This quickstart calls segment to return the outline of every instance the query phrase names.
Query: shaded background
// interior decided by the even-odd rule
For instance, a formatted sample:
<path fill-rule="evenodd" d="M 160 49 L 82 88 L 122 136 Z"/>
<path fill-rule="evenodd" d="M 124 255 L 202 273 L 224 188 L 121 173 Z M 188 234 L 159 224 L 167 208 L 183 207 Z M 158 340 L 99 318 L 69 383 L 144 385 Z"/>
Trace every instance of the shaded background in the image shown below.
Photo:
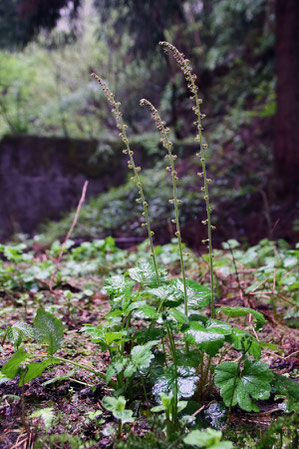
<path fill-rule="evenodd" d="M 162 117 L 171 128 L 173 139 L 181 156 L 178 169 L 181 178 L 180 192 L 183 199 L 182 216 L 184 239 L 194 247 L 199 247 L 204 234 L 198 224 L 205 214 L 199 182 L 196 174 L 198 161 L 192 157 L 194 129 L 191 106 L 182 74 L 172 59 L 161 51 L 158 42 L 163 39 L 171 42 L 187 55 L 198 77 L 205 115 L 205 137 L 209 143 L 210 152 L 208 166 L 213 181 L 211 193 L 214 203 L 214 221 L 217 225 L 216 242 L 232 237 L 252 243 L 264 237 L 285 239 L 292 243 L 298 238 L 298 221 L 299 125 L 299 2 L 295 0 L 111 0 L 18 0 L 0 1 L 0 134 L 4 140 L 0 143 L 1 236 L 5 239 L 14 232 L 36 233 L 39 224 L 48 219 L 57 219 L 76 204 L 80 195 L 81 179 L 88 178 L 92 183 L 89 193 L 94 199 L 83 209 L 76 231 L 77 238 L 111 234 L 117 237 L 142 237 L 138 210 L 132 211 L 135 193 L 132 185 L 125 184 L 98 197 L 99 193 L 125 182 L 124 165 L 115 124 L 103 93 L 89 75 L 93 70 L 105 79 L 120 101 L 132 140 L 138 147 L 146 169 L 144 177 L 151 206 L 151 213 L 159 242 L 170 240 L 173 235 L 169 205 L 170 191 L 163 164 L 163 152 L 148 113 L 139 107 L 139 99 L 145 97 L 158 106 Z M 65 235 L 72 218 L 67 215 L 64 220 L 44 226 L 43 231 L 49 240 Z"/>

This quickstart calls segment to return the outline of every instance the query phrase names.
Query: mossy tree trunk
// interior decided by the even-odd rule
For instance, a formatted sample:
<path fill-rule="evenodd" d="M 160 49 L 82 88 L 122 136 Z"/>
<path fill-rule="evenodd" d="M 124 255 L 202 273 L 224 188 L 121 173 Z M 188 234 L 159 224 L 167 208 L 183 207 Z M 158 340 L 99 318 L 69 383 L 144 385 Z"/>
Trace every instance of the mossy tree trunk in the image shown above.
<path fill-rule="evenodd" d="M 295 187 L 299 177 L 299 0 L 276 0 L 276 51 L 277 85 L 276 89 L 277 95 L 277 108 L 275 128 L 274 167 L 278 190 L 279 194 L 290 194 L 295 191 Z"/>

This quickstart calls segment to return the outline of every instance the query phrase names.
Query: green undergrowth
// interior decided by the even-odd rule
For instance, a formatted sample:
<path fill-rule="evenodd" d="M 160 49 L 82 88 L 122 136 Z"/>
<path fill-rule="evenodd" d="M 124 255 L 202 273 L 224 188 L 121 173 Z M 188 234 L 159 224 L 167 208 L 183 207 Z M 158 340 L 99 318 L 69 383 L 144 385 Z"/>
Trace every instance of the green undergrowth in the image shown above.
<path fill-rule="evenodd" d="M 136 195 L 134 186 L 130 180 L 119 187 L 112 188 L 107 192 L 89 200 L 81 209 L 79 220 L 73 233 L 73 237 L 84 238 L 96 238 L 110 235 L 119 236 L 126 236 L 145 237 L 144 230 L 140 229 L 142 206 L 134 203 Z M 264 180 L 263 169 L 257 184 L 256 172 L 252 171 L 243 176 L 239 169 L 239 165 L 231 165 L 226 168 L 217 167 L 217 163 L 214 159 L 210 162 L 211 170 L 217 172 L 218 177 L 211 186 L 211 194 L 214 199 L 214 219 L 216 223 L 221 222 L 223 211 L 221 203 L 226 200 L 231 205 L 235 203 L 237 218 L 246 212 L 246 205 L 250 196 L 264 187 Z M 169 229 L 169 221 L 172 214 L 172 207 L 168 200 L 171 194 L 171 186 L 161 162 L 157 162 L 154 168 L 145 170 L 142 175 L 142 180 L 147 197 L 151 205 L 151 221 L 154 229 Z M 178 194 L 183 200 L 180 210 L 182 226 L 189 222 L 195 222 L 204 217 L 203 194 L 200 190 L 196 173 L 198 169 L 198 161 L 191 157 L 181 164 L 181 170 L 184 174 L 178 186 Z M 74 213 L 72 211 L 59 221 L 46 223 L 41 226 L 41 232 L 40 241 L 48 244 L 66 234 L 72 222 Z M 239 188 L 234 188 L 234 182 L 241 174 L 241 184 Z"/>
<path fill-rule="evenodd" d="M 265 317 L 273 318 L 283 326 L 291 325 L 298 310 L 298 271 L 299 249 L 292 249 L 283 241 L 275 242 L 266 240 L 246 249 L 233 240 L 223 243 L 223 250 L 215 250 L 214 265 L 216 280 L 216 320 L 210 320 L 208 310 L 208 262 L 206 254 L 199 257 L 185 247 L 189 254 L 185 263 L 188 286 L 190 318 L 184 316 L 183 297 L 177 241 L 155 248 L 163 286 L 156 286 L 146 240 L 133 251 L 118 249 L 113 238 L 77 243 L 70 239 L 54 279 L 54 295 L 48 287 L 61 246 L 58 240 L 41 254 L 32 241 L 1 246 L 2 257 L 0 274 L 1 288 L 1 318 L 7 325 L 1 326 L 1 350 L 2 368 L 0 381 L 12 403 L 17 400 L 8 391 L 15 376 L 21 392 L 23 383 L 27 389 L 39 377 L 52 395 L 57 385 L 69 385 L 70 381 L 79 388 L 107 383 L 100 399 L 102 406 L 90 405 L 83 426 L 68 440 L 72 447 L 91 447 L 103 438 L 110 438 L 116 449 L 140 447 L 140 435 L 136 435 L 131 426 L 144 429 L 142 443 L 145 448 L 187 448 L 206 447 L 227 449 L 232 447 L 253 448 L 293 448 L 296 440 L 296 405 L 299 395 L 295 371 L 282 375 L 279 368 L 269 369 L 269 362 L 287 355 Z M 39 401 L 36 405 L 32 399 L 25 417 L 29 424 L 35 423 L 38 435 L 35 447 L 63 445 L 68 436 L 56 434 L 63 422 L 69 431 L 71 425 L 53 403 Z M 262 434 L 245 425 L 246 421 L 259 420 L 259 410 L 263 410 L 263 400 L 278 412 L 264 424 L 267 432 Z M 201 357 L 205 357 L 204 373 L 209 363 L 214 384 L 208 393 L 201 390 L 200 371 Z M 168 330 L 176 336 L 177 369 L 171 364 L 171 346 L 163 349 Z M 174 427 L 173 406 L 172 388 L 178 388 L 178 427 Z M 248 299 L 255 299 L 255 310 L 244 307 L 241 298 L 235 302 L 241 288 Z M 100 354 L 109 353 L 109 363 L 99 368 L 95 347 L 101 348 Z M 70 342 L 68 335 L 69 326 L 77 333 L 76 344 Z M 109 294 L 109 303 L 100 303 L 98 297 Z M 233 418 L 233 425 L 227 428 L 228 412 Z M 244 425 L 236 421 L 241 408 Z M 189 353 L 185 355 L 184 338 L 189 343 Z M 73 386 L 68 395 L 77 397 Z M 59 366 L 70 365 L 61 373 Z M 161 297 L 164 311 L 159 312 Z M 247 386 L 248 375 L 252 388 Z M 229 303 L 221 303 L 225 296 Z M 119 437 L 125 433 L 126 441 Z M 83 313 L 88 319 L 82 322 Z M 187 435 L 183 429 L 191 429 Z M 232 394 L 237 387 L 238 395 Z M 14 345 L 14 355 L 10 357 Z"/>

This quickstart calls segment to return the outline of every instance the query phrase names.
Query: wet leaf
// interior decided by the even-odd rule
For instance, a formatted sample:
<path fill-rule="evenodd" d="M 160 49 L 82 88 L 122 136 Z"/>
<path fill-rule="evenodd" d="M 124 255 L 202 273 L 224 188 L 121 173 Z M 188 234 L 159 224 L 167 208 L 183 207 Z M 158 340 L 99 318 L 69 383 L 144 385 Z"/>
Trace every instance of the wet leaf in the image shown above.
<path fill-rule="evenodd" d="M 229 317 L 244 316 L 248 314 L 252 314 L 256 321 L 256 330 L 261 329 L 266 322 L 266 321 L 263 315 L 259 312 L 253 309 L 245 307 L 221 307 L 217 309 L 216 310 L 217 315 L 218 313 L 222 312 Z"/>
<path fill-rule="evenodd" d="M 212 402 L 211 404 L 204 412 L 205 417 L 208 422 L 212 427 L 216 429 L 220 429 L 225 425 L 227 417 L 227 409 L 223 403 L 217 402 Z"/>
<path fill-rule="evenodd" d="M 201 350 L 205 352 L 211 356 L 215 356 L 219 350 L 223 345 L 225 340 L 225 336 L 217 331 L 221 328 L 216 326 L 216 328 L 212 326 L 208 328 L 197 322 L 190 322 L 189 329 L 185 333 L 185 337 L 188 342 L 192 344 L 196 344 Z"/>
<path fill-rule="evenodd" d="M 259 411 L 258 407 L 253 399 L 260 400 L 264 400 L 269 398 L 271 389 L 271 381 L 273 377 L 273 374 L 266 364 L 262 362 L 250 360 L 246 360 L 244 364 L 243 370 L 239 370 L 236 362 L 224 362 L 217 366 L 215 370 L 215 383 L 220 389 L 221 396 L 227 406 L 238 404 L 243 410 L 249 411 Z"/>
<path fill-rule="evenodd" d="M 20 348 L 2 368 L 1 373 L 8 378 L 13 379 L 18 375 L 19 369 L 20 364 L 28 358 L 30 357 L 30 353 L 29 355 L 23 348 Z"/>
<path fill-rule="evenodd" d="M 52 364 L 59 363 L 61 363 L 53 358 L 49 358 L 41 362 L 33 362 L 27 365 L 27 369 L 26 373 L 24 377 L 24 383 L 30 382 L 32 380 L 40 376 L 46 368 Z M 21 378 L 19 384 L 21 387 L 22 383 L 22 379 Z"/>
<path fill-rule="evenodd" d="M 195 369 L 187 367 L 178 367 L 178 375 L 177 379 L 178 393 L 178 398 L 183 397 L 185 398 L 192 397 L 197 387 L 198 376 L 197 375 Z M 154 396 L 158 398 L 160 393 L 171 394 L 175 385 L 176 379 L 175 367 L 172 365 L 167 367 L 156 377 L 154 385 L 152 391 Z"/>
<path fill-rule="evenodd" d="M 139 264 L 135 267 L 128 270 L 129 276 L 135 281 L 142 285 L 148 286 L 149 287 L 156 287 L 158 284 L 155 270 L 153 264 L 148 262 L 144 262 Z M 166 280 L 165 279 L 165 273 L 163 272 L 164 273 L 159 273 L 161 278 L 160 281 Z"/>
<path fill-rule="evenodd" d="M 53 316 L 51 313 L 46 312 L 40 307 L 37 311 L 36 317 L 34 323 L 34 335 L 36 339 L 39 343 L 45 343 L 48 345 L 47 352 L 49 354 L 54 354 L 61 347 L 63 343 L 64 335 L 63 325 L 61 321 Z"/>

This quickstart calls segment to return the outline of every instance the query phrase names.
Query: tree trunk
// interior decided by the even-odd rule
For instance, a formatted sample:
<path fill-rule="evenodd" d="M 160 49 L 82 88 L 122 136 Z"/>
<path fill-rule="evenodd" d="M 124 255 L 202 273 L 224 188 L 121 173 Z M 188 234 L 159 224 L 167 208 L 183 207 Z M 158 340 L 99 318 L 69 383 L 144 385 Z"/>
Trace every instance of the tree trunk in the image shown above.
<path fill-rule="evenodd" d="M 276 0 L 276 57 L 277 79 L 276 94 L 277 92 L 277 107 L 275 129 L 274 164 L 275 175 L 277 182 L 278 192 L 282 195 L 294 193 L 299 179 L 299 0 Z"/>

